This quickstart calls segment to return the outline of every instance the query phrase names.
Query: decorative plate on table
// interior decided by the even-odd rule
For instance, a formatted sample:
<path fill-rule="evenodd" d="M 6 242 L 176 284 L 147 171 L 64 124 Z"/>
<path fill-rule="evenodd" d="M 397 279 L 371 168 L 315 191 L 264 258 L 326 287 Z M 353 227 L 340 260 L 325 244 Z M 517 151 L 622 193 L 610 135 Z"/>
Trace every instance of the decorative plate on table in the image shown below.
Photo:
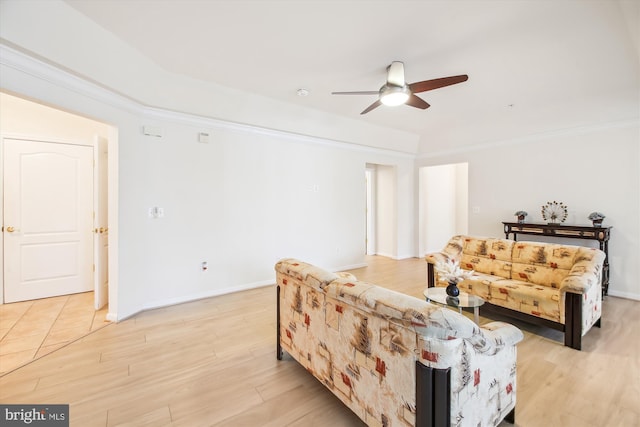
<path fill-rule="evenodd" d="M 567 219 L 568 213 L 567 207 L 561 202 L 552 201 L 554 202 L 548 202 L 544 205 L 542 207 L 541 211 L 543 219 L 550 224 L 556 224 L 564 222 Z"/>

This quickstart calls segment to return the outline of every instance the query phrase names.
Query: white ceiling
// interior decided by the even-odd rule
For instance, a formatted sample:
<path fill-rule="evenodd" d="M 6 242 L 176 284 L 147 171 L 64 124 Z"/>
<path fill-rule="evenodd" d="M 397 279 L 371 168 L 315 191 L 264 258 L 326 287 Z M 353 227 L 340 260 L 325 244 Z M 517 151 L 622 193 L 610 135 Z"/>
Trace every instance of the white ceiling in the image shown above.
<path fill-rule="evenodd" d="M 500 141 L 587 125 L 638 119 L 640 89 L 638 36 L 640 1 L 545 0 L 353 1 L 292 1 L 142 0 L 111 1 L 66 0 L 71 6 L 123 40 L 168 71 L 367 122 L 420 134 L 422 151 L 451 148 L 477 143 Z M 363 116 L 358 114 L 377 98 L 373 96 L 332 96 L 331 91 L 376 90 L 385 82 L 385 68 L 393 60 L 404 61 L 408 83 L 458 74 L 469 74 L 468 82 L 420 94 L 432 107 L 424 111 L 407 106 L 379 108 Z M 299 87 L 310 90 L 307 98 L 295 95 Z"/>

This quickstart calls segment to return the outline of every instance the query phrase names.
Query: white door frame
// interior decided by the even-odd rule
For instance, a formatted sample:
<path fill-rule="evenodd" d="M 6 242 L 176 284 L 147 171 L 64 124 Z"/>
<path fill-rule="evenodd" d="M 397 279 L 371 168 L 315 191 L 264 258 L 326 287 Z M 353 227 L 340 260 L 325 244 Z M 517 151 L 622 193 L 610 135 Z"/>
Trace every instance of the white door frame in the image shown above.
<path fill-rule="evenodd" d="M 97 311 L 108 304 L 108 209 L 108 139 L 95 134 L 94 139 L 94 204 L 93 206 L 94 214 L 93 218 L 94 236 L 93 248 L 94 252 L 94 307 Z"/>

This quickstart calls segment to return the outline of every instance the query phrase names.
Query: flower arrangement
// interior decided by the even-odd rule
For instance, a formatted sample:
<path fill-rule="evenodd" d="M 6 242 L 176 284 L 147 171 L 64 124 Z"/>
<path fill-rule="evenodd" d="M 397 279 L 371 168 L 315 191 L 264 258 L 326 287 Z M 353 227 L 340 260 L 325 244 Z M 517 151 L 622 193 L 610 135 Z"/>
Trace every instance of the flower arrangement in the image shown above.
<path fill-rule="evenodd" d="M 474 271 L 472 270 L 465 270 L 461 268 L 458 262 L 451 259 L 448 259 L 444 261 L 438 261 L 435 266 L 435 269 L 438 274 L 440 280 L 445 281 L 449 283 L 457 283 L 463 280 L 473 277 Z"/>
<path fill-rule="evenodd" d="M 600 227 L 602 224 L 603 220 L 605 217 L 605 215 L 599 212 L 593 212 L 589 214 L 588 219 L 589 219 L 593 222 L 593 226 L 596 227 Z"/>
<path fill-rule="evenodd" d="M 517 217 L 518 223 L 524 223 L 525 219 L 525 218 L 528 214 L 526 211 L 520 210 L 514 213 L 516 214 L 513 214 Z"/>
<path fill-rule="evenodd" d="M 605 215 L 599 212 L 593 212 L 589 214 L 588 219 L 593 221 L 598 220 L 603 220 L 605 217 Z"/>

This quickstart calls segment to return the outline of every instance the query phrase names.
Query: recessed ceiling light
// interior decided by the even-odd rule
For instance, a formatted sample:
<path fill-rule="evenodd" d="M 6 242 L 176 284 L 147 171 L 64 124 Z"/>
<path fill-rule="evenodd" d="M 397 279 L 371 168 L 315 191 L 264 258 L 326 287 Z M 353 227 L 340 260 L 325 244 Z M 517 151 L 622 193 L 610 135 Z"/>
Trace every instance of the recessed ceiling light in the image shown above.
<path fill-rule="evenodd" d="M 301 97 L 305 97 L 309 95 L 309 90 L 304 88 L 301 88 L 297 90 L 297 95 Z"/>

